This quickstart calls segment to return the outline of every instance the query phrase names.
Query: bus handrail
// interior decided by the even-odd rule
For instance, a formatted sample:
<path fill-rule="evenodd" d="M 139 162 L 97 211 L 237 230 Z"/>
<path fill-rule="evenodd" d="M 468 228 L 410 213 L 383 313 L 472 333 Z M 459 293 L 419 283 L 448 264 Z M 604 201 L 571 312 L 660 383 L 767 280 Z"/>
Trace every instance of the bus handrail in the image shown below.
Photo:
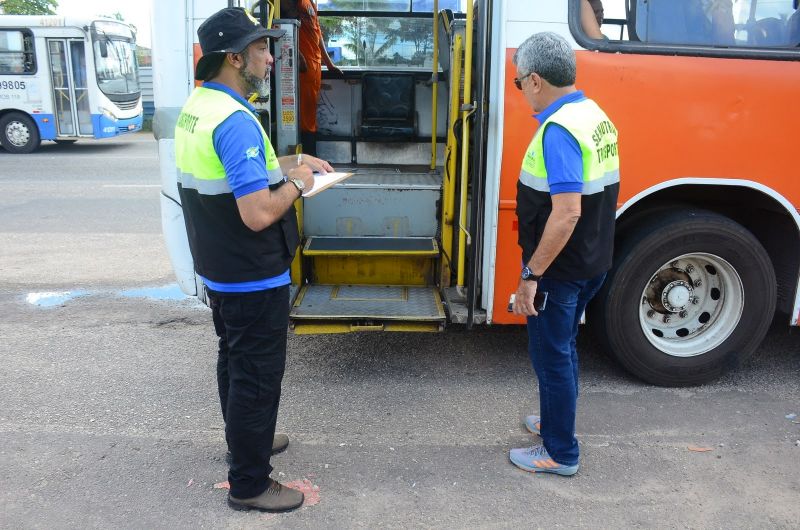
<path fill-rule="evenodd" d="M 435 172 L 437 160 L 437 140 L 436 135 L 438 124 L 438 74 L 439 68 L 438 64 L 439 60 L 438 18 L 439 16 L 438 9 L 438 0 L 434 0 L 433 9 L 433 56 L 432 67 L 433 71 L 432 76 L 432 112 L 431 157 L 430 170 Z"/>
<path fill-rule="evenodd" d="M 470 133 L 467 121 L 471 113 L 466 104 L 462 109 L 462 134 L 461 157 L 461 180 L 459 218 L 459 247 L 457 279 L 457 288 L 463 288 L 465 279 L 465 273 L 467 233 L 464 227 L 466 223 L 466 215 L 467 189 L 469 170 L 469 155 Z M 466 37 L 464 67 L 463 102 L 471 102 L 472 84 L 474 11 L 473 2 L 467 2 Z M 472 112 L 476 106 L 474 102 L 472 106 Z"/>

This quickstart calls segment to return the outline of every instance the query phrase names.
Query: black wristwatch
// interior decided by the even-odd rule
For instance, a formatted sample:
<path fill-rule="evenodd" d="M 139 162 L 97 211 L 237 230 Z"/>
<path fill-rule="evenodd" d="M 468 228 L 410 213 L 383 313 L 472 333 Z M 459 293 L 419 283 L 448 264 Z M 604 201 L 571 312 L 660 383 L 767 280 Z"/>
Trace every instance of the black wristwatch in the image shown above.
<path fill-rule="evenodd" d="M 521 275 L 521 279 L 527 281 L 535 281 L 537 282 L 541 279 L 542 275 L 535 275 L 531 269 L 526 265 L 522 270 Z"/>

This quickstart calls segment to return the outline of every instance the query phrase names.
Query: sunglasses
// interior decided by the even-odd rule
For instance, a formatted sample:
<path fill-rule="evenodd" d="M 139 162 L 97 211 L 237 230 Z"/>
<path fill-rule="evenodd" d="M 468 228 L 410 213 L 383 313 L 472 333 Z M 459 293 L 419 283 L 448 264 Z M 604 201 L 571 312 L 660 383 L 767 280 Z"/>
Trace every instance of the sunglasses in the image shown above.
<path fill-rule="evenodd" d="M 519 78 L 514 78 L 513 81 L 515 86 L 518 90 L 522 90 L 522 81 L 526 78 L 532 75 L 535 72 L 531 72 Z"/>

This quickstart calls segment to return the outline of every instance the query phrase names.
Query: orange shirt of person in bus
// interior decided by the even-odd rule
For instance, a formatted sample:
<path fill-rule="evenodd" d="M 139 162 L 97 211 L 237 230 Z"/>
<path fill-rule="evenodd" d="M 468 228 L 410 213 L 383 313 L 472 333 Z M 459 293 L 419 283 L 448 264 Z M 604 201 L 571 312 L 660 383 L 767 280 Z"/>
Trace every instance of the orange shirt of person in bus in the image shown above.
<path fill-rule="evenodd" d="M 332 61 L 325 46 L 318 18 L 316 7 L 311 0 L 281 0 L 281 17 L 292 18 L 300 21 L 298 40 L 298 57 L 300 69 L 299 91 L 300 105 L 300 130 L 305 133 L 315 133 L 317 129 L 316 117 L 318 100 L 321 83 L 321 67 L 323 63 L 331 71 L 338 75 L 343 73 Z"/>

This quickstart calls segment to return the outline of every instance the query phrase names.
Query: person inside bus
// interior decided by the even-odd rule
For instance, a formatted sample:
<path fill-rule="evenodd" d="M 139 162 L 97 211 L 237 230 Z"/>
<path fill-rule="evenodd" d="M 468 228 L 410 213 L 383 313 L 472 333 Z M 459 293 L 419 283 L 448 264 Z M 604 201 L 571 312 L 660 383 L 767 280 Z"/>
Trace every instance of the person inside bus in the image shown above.
<path fill-rule="evenodd" d="M 237 510 L 287 511 L 301 506 L 304 495 L 271 479 L 270 455 L 287 447 L 288 435 L 275 433 L 286 356 L 290 282 L 289 267 L 300 240 L 294 203 L 314 182 L 313 171 L 327 172 L 333 169 L 328 163 L 311 156 L 277 158 L 248 96 L 265 88 L 267 76 L 273 62 L 267 39 L 280 37 L 285 32 L 265 28 L 243 8 L 225 8 L 210 16 L 197 30 L 203 55 L 196 66 L 195 78 L 204 84 L 194 89 L 182 109 L 175 128 L 175 150 L 179 192 L 195 270 L 205 284 L 218 341 L 217 382 L 230 459 L 228 505 Z"/>
<path fill-rule="evenodd" d="M 576 343 L 579 322 L 588 303 L 600 288 L 612 263 L 616 208 L 619 189 L 618 133 L 614 125 L 602 109 L 575 87 L 576 57 L 571 45 L 555 32 L 536 33 L 521 44 L 513 58 L 517 76 L 514 81 L 540 124 L 523 159 L 517 191 L 518 242 L 522 250 L 523 265 L 512 308 L 513 312 L 527 317 L 530 356 L 538 381 L 540 414 L 528 416 L 524 421 L 529 431 L 540 436 L 543 444 L 509 451 L 511 462 L 525 471 L 572 475 L 579 469 L 579 447 L 575 434 L 575 425 L 578 388 L 578 358 Z M 537 292 L 548 293 L 546 303 L 537 302 Z"/>
<path fill-rule="evenodd" d="M 581 0 L 581 25 L 584 32 L 588 36 L 593 39 L 605 39 L 606 37 L 602 34 L 601 30 L 604 14 L 602 0 Z"/>
<path fill-rule="evenodd" d="M 723 45 L 727 46 L 735 44 L 735 27 L 732 0 L 701 0 L 691 3 L 690 15 L 698 10 L 702 11 L 702 15 L 698 14 L 694 16 L 694 20 L 700 20 L 701 24 L 691 27 L 691 31 L 697 34 L 700 43 L 715 45 Z"/>
<path fill-rule="evenodd" d="M 342 72 L 333 62 L 326 48 L 318 17 L 317 9 L 311 0 L 281 0 L 281 17 L 286 18 L 298 19 L 300 23 L 298 38 L 298 60 L 300 72 L 299 81 L 299 99 L 301 142 L 303 151 L 316 156 L 317 109 L 321 84 L 321 65 L 324 63 L 328 70 L 338 76 L 343 76 Z"/>
<path fill-rule="evenodd" d="M 732 0 L 675 0 L 656 2 L 647 2 L 643 0 L 637 0 L 637 32 L 646 42 L 657 43 L 730 46 L 735 44 L 735 27 Z"/>

